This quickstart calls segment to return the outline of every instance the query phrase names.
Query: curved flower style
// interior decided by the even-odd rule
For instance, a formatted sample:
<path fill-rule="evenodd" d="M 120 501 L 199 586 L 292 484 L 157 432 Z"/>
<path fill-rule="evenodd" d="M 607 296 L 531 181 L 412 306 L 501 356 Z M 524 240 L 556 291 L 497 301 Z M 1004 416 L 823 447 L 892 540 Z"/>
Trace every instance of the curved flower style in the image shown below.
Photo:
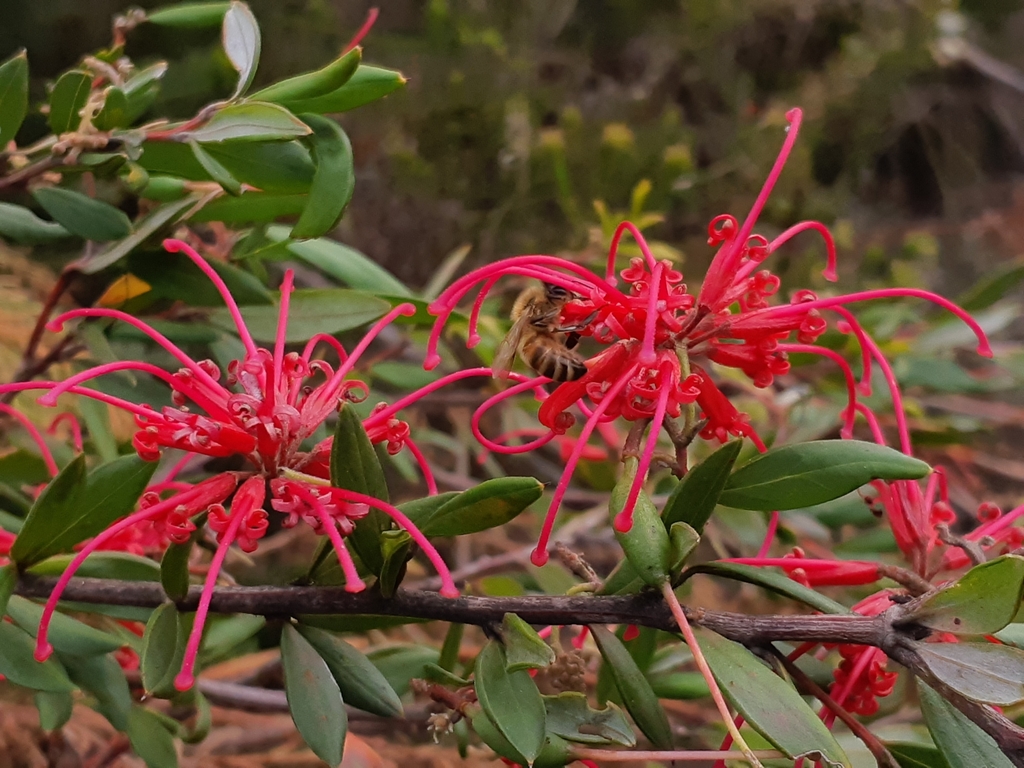
<path fill-rule="evenodd" d="M 570 407 L 580 407 L 587 419 L 554 494 L 532 562 L 543 565 L 556 512 L 586 443 L 595 428 L 618 417 L 652 424 L 639 454 L 639 468 L 626 503 L 614 524 L 619 531 L 630 530 L 634 505 L 646 478 L 662 426 L 682 416 L 685 425 L 675 426 L 678 435 L 698 426 L 702 437 L 724 441 L 731 435 L 750 438 L 761 451 L 765 446 L 746 417 L 727 399 L 711 375 L 711 364 L 739 369 L 758 387 L 769 387 L 775 376 L 789 371 L 788 352 L 815 352 L 838 362 L 847 378 L 850 402 L 845 412 L 844 434 L 852 432 L 858 389 L 848 363 L 838 354 L 812 344 L 827 329 L 826 311 L 839 315 L 839 329 L 855 334 L 864 351 L 864 377 L 859 389 L 866 391 L 873 360 L 878 360 L 892 386 L 894 379 L 878 349 L 848 311 L 845 305 L 876 298 L 923 297 L 953 312 L 976 331 L 980 354 L 991 355 L 983 330 L 966 312 L 942 297 L 923 290 L 892 288 L 821 298 L 808 290 L 796 291 L 787 303 L 769 303 L 780 287 L 779 278 L 759 266 L 771 254 L 799 233 L 812 230 L 823 236 L 828 256 L 824 277 L 836 279 L 836 252 L 830 232 L 820 222 L 799 222 L 770 241 L 751 232 L 797 138 L 802 112 L 795 108 L 786 114 L 790 130 L 767 180 L 742 226 L 730 215 L 717 216 L 709 226 L 709 245 L 719 247 L 698 294 L 691 294 L 670 261 L 657 261 L 634 225 L 626 221 L 615 231 L 604 278 L 568 260 L 542 255 L 511 257 L 474 271 L 453 283 L 429 308 L 437 318 L 429 341 L 426 368 L 438 365 L 437 345 L 444 325 L 460 301 L 480 285 L 470 314 L 468 346 L 478 343 L 477 322 L 484 299 L 502 276 L 515 275 L 542 280 L 573 292 L 578 297 L 564 305 L 558 322 L 607 347 L 587 361 L 588 372 L 577 380 L 561 384 L 542 405 L 537 416 L 549 435 L 505 451 L 523 451 L 538 447 L 574 425 Z M 643 254 L 615 276 L 618 242 L 627 230 L 636 239 Z M 539 376 L 492 398 L 492 402 L 550 381 Z M 773 516 L 761 555 L 767 551 L 778 517 Z M 786 342 L 794 334 L 797 344 Z"/>
<path fill-rule="evenodd" d="M 69 311 L 51 321 L 49 328 L 58 332 L 69 319 L 96 317 L 116 319 L 133 325 L 175 357 L 183 367 L 174 374 L 140 361 L 122 361 L 93 367 L 62 382 L 31 382 L 0 386 L 0 391 L 46 390 L 39 402 L 53 406 L 64 392 L 84 395 L 122 408 L 134 415 L 138 429 L 132 444 L 143 459 L 158 460 L 166 447 L 186 451 L 186 458 L 176 465 L 167 480 L 144 493 L 137 511 L 110 526 L 82 547 L 59 580 L 45 607 L 37 639 L 36 658 L 45 660 L 53 650 L 47 640 L 47 628 L 63 589 L 87 556 L 96 550 L 133 541 L 140 546 L 187 541 L 195 528 L 194 518 L 205 511 L 218 544 L 206 578 L 182 669 L 174 682 L 179 691 L 192 687 L 194 662 L 210 600 L 228 548 L 235 543 L 246 552 L 254 551 L 270 525 L 264 504 L 286 516 L 282 524 L 287 528 L 303 520 L 330 539 L 346 576 L 346 589 L 355 592 L 365 588 L 343 540 L 371 507 L 381 510 L 409 532 L 439 572 L 446 597 L 458 594 L 447 567 L 432 544 L 398 509 L 380 500 L 330 485 L 330 438 L 307 450 L 302 445 L 334 411 L 366 396 L 366 385 L 347 378 L 360 357 L 381 330 L 399 316 L 413 313 L 412 304 L 400 304 L 379 320 L 349 354 L 332 336 L 321 334 L 310 340 L 301 354 L 284 351 L 293 274 L 288 270 L 283 281 L 277 336 L 273 351 L 258 347 L 246 327 L 238 307 L 223 281 L 198 253 L 181 240 L 167 240 L 164 244 L 169 251 L 185 253 L 214 283 L 226 303 L 246 351 L 243 358 L 230 364 L 225 378 L 212 360 L 196 361 L 145 322 L 115 309 L 88 308 Z M 87 381 L 122 369 L 147 373 L 169 384 L 175 406 L 155 410 L 80 386 Z M 373 442 L 386 444 L 392 454 L 408 446 L 418 460 L 433 493 L 437 488 L 422 455 L 409 438 L 408 425 L 394 417 L 398 408 L 380 404 L 362 424 Z M 213 457 L 241 456 L 248 469 L 221 473 L 194 485 L 175 482 L 175 475 L 193 455 Z M 341 360 L 337 369 L 311 356 L 320 342 L 330 345 Z M 436 385 L 401 399 L 399 408 L 432 390 Z"/>

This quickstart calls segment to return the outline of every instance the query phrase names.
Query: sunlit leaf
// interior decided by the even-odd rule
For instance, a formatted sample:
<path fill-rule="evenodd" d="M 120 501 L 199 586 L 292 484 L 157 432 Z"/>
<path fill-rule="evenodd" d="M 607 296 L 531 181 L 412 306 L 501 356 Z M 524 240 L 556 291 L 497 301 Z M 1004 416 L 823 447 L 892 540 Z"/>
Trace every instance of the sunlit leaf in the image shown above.
<path fill-rule="evenodd" d="M 232 65 L 239 74 L 238 82 L 233 94 L 234 98 L 240 95 L 247 89 L 255 75 L 260 56 L 261 38 L 258 24 L 247 4 L 238 0 L 233 0 L 223 17 L 222 34 L 222 43 L 225 53 Z"/>
<path fill-rule="evenodd" d="M 72 70 L 61 74 L 49 95 L 49 125 L 54 134 L 60 135 L 77 129 L 82 119 L 80 112 L 86 103 L 91 89 L 92 75 L 84 70 Z"/>
<path fill-rule="evenodd" d="M 230 2 L 186 2 L 160 7 L 147 12 L 147 20 L 152 23 L 165 26 L 192 28 L 215 26 L 221 23 L 230 5 Z"/>
<path fill-rule="evenodd" d="M 963 635 L 980 635 L 994 633 L 1006 627 L 1013 619 L 1019 609 L 1024 591 L 1024 556 L 1006 555 L 974 567 L 953 584 L 925 598 L 912 613 L 905 617 L 907 621 L 923 625 L 937 631 Z"/>
<path fill-rule="evenodd" d="M 28 99 L 28 75 L 29 71 L 26 51 L 22 49 L 0 65 L 0 147 L 4 147 L 13 140 L 27 113 Z"/>

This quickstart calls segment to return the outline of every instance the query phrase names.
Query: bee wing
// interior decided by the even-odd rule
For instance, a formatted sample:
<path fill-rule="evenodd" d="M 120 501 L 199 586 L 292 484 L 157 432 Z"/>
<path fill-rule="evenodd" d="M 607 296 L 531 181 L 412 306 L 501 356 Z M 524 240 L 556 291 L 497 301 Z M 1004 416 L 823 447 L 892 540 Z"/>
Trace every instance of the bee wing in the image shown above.
<path fill-rule="evenodd" d="M 491 366 L 494 378 L 507 379 L 513 364 L 523 332 L 529 322 L 529 318 L 524 314 L 512 326 L 510 330 L 499 345 L 497 349 Z"/>

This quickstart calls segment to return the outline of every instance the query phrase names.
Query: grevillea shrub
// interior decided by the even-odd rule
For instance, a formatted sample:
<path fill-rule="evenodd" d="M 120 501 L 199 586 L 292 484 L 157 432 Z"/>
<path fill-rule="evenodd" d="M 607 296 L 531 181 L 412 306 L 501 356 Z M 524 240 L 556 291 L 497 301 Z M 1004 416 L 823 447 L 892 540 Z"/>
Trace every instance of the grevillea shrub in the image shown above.
<path fill-rule="evenodd" d="M 625 221 L 613 233 L 604 270 L 555 255 L 513 256 L 470 271 L 433 296 L 420 297 L 364 256 L 325 237 L 345 210 L 354 182 L 351 145 L 328 113 L 344 112 L 402 87 L 401 74 L 360 62 L 375 12 L 329 66 L 251 92 L 259 57 L 259 26 L 244 2 L 178 5 L 116 18 L 112 45 L 59 77 L 45 105 L 51 136 L 8 148 L 0 182 L 0 235 L 17 243 L 87 243 L 56 279 L 0 401 L 8 450 L 0 459 L 0 667 L 9 685 L 34 691 L 43 729 L 61 729 L 78 699 L 99 710 L 149 766 L 173 765 L 180 741 L 199 742 L 210 728 L 210 701 L 230 707 L 257 700 L 282 706 L 279 692 L 206 678 L 207 666 L 261 647 L 279 647 L 286 706 L 311 751 L 332 766 L 342 762 L 350 706 L 382 718 L 403 716 L 403 700 L 428 699 L 432 710 L 416 725 L 422 738 L 484 745 L 508 763 L 546 765 L 631 760 L 861 765 L 858 749 L 879 765 L 1024 765 L 1024 733 L 1012 718 L 1024 695 L 1018 614 L 1024 582 L 1022 508 L 983 502 L 971 520 L 957 514 L 947 473 L 913 456 L 914 408 L 904 406 L 891 330 L 864 318 L 863 306 L 929 301 L 969 328 L 979 356 L 992 356 L 987 336 L 973 316 L 941 296 L 915 288 L 814 292 L 773 275 L 769 258 L 797 237 L 822 250 L 825 280 L 837 281 L 838 249 L 824 224 L 800 221 L 768 239 L 759 220 L 800 134 L 801 110 L 788 111 L 781 151 L 748 215 L 715 217 L 708 227 L 711 267 L 685 284 L 679 263 L 655 256 L 638 226 Z M 568 383 L 516 371 L 496 386 L 491 367 L 460 349 L 497 344 L 505 320 L 488 297 L 507 283 L 550 283 L 570 292 L 554 324 L 578 334 L 587 373 Z M 223 55 L 238 77 L 230 96 L 177 123 L 147 116 L 167 65 L 138 69 L 123 55 L 126 38 L 140 25 L 221 26 Z M 777 401 L 807 369 L 829 418 L 820 440 L 783 440 L 784 406 L 767 415 L 747 405 Z M 0 65 L 0 140 L 11 142 L 28 110 L 27 59 L 20 54 Z M 578 498 L 597 503 L 617 541 L 584 554 L 555 517 Z M 693 601 L 690 580 L 709 576 L 746 584 L 760 596 L 756 616 Z M 278 541 L 297 567 L 282 579 L 244 567 Z M 868 527 L 884 544 L 850 559 L 842 549 L 851 526 Z M 492 544 L 523 540 L 537 530 L 530 556 L 493 556 Z M 507 476 L 496 458 L 517 455 L 544 478 Z M 899 711 L 899 722 L 924 724 L 895 738 L 883 716 Z M 668 699 L 704 701 L 683 722 Z M 810 519 L 837 531 L 831 548 L 813 535 Z M 834 367 L 840 385 L 805 364 L 810 358 Z M 360 651 L 342 635 L 371 630 Z M 483 577 L 503 568 L 517 576 L 497 583 Z M 424 622 L 400 644 L 402 625 Z M 348 286 L 317 289 L 329 276 Z"/>

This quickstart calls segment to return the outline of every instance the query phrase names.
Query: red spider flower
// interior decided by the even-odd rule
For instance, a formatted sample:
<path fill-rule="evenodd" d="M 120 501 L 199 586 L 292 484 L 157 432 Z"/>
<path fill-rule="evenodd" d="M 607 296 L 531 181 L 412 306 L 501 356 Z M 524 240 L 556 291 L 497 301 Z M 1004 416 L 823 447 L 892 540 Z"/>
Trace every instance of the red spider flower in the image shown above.
<path fill-rule="evenodd" d="M 876 347 L 844 306 L 874 298 L 911 297 L 927 298 L 957 314 L 978 334 L 980 354 L 991 354 L 980 326 L 962 310 L 942 297 L 917 289 L 892 288 L 821 298 L 808 290 L 797 291 L 787 303 L 770 303 L 780 288 L 780 279 L 760 267 L 763 260 L 796 235 L 811 229 L 823 236 L 828 254 L 825 278 L 835 280 L 836 252 L 829 230 L 817 222 L 799 222 L 770 241 L 752 231 L 797 138 L 802 112 L 795 108 L 786 114 L 789 134 L 763 187 L 742 226 L 730 215 L 715 217 L 709 228 L 709 244 L 719 247 L 698 294 L 691 294 L 671 262 L 656 260 L 637 229 L 625 221 L 613 236 L 605 277 L 601 278 L 578 264 L 552 256 L 537 255 L 508 258 L 469 273 L 445 290 L 429 308 L 438 317 L 429 340 L 426 367 L 438 364 L 437 345 L 444 325 L 460 301 L 479 285 L 469 320 L 469 347 L 478 342 L 477 322 L 484 298 L 503 275 L 531 277 L 566 289 L 578 297 L 562 306 L 558 327 L 572 328 L 608 347 L 588 360 L 586 375 L 560 385 L 540 407 L 538 419 L 551 435 L 505 451 L 527 451 L 566 431 L 576 421 L 569 408 L 580 408 L 587 418 L 553 496 L 533 560 L 538 565 L 547 560 L 547 543 L 560 502 L 591 433 L 601 425 L 618 417 L 652 424 L 639 457 L 639 468 L 624 508 L 614 522 L 622 532 L 631 528 L 634 505 L 646 477 L 663 423 L 686 413 L 689 423 L 704 419 L 701 436 L 725 441 L 729 435 L 749 437 L 761 451 L 765 447 L 744 414 L 739 412 L 719 388 L 710 372 L 712 363 L 741 370 L 757 387 L 766 387 L 789 369 L 788 352 L 817 352 L 838 362 L 846 375 L 850 402 L 845 414 L 844 434 L 852 430 L 857 393 L 852 370 L 840 355 L 812 344 L 827 329 L 826 311 L 838 314 L 841 329 L 855 334 L 864 349 L 866 382 Z M 637 241 L 643 254 L 615 276 L 615 264 L 619 239 L 628 230 Z M 491 399 L 495 401 L 550 381 L 542 376 L 520 384 Z M 767 551 L 778 518 L 774 515 L 761 555 Z"/>
<path fill-rule="evenodd" d="M 51 321 L 50 328 L 58 331 L 69 319 L 97 317 L 116 319 L 133 325 L 177 359 L 183 367 L 173 373 L 141 361 L 123 361 L 96 366 L 61 382 L 31 382 L 1 386 L 0 391 L 47 390 L 39 402 L 54 406 L 62 393 L 71 392 L 112 404 L 133 414 L 138 428 L 132 443 L 142 458 L 156 461 L 167 447 L 187 452 L 168 480 L 143 494 L 138 510 L 112 525 L 82 547 L 58 581 L 45 606 L 37 639 L 36 658 L 45 660 L 53 650 L 47 641 L 47 628 L 60 596 L 77 569 L 91 552 L 133 539 L 143 550 L 160 540 L 185 542 L 195 529 L 194 518 L 205 511 L 218 543 L 206 580 L 176 687 L 183 691 L 194 684 L 193 667 L 212 593 L 227 551 L 233 543 L 251 553 L 268 530 L 268 508 L 285 515 L 285 527 L 304 521 L 331 540 L 345 574 L 349 592 L 364 588 L 343 540 L 372 506 L 382 511 L 409 532 L 439 572 L 446 597 L 459 593 L 439 553 L 405 515 L 385 501 L 329 485 L 330 438 L 307 450 L 303 444 L 329 416 L 366 394 L 364 383 L 347 379 L 360 357 L 381 330 L 399 316 L 413 313 L 412 304 L 400 304 L 376 323 L 349 354 L 333 337 L 321 334 L 310 340 L 302 353 L 286 352 L 285 342 L 293 274 L 287 271 L 283 282 L 277 336 L 273 351 L 256 346 L 226 285 L 208 263 L 183 241 L 167 240 L 164 246 L 171 252 L 184 252 L 214 283 L 230 310 L 246 353 L 228 366 L 226 377 L 211 360 L 196 361 L 147 323 L 115 309 L 91 308 L 72 310 Z M 174 406 L 158 409 L 125 401 L 81 386 L 86 381 L 122 369 L 143 372 L 164 381 L 171 389 Z M 408 446 L 421 465 L 432 493 L 437 489 L 421 454 L 409 438 L 408 426 L 394 417 L 397 407 L 381 404 L 363 423 L 372 441 L 385 443 L 392 454 Z M 175 482 L 173 475 L 193 456 L 244 458 L 247 469 L 223 472 L 193 485 Z M 331 346 L 340 359 L 337 369 L 311 356 L 321 342 Z M 396 406 L 403 407 L 437 385 L 405 397 Z M 162 500 L 160 494 L 171 490 L 171 497 Z"/>

